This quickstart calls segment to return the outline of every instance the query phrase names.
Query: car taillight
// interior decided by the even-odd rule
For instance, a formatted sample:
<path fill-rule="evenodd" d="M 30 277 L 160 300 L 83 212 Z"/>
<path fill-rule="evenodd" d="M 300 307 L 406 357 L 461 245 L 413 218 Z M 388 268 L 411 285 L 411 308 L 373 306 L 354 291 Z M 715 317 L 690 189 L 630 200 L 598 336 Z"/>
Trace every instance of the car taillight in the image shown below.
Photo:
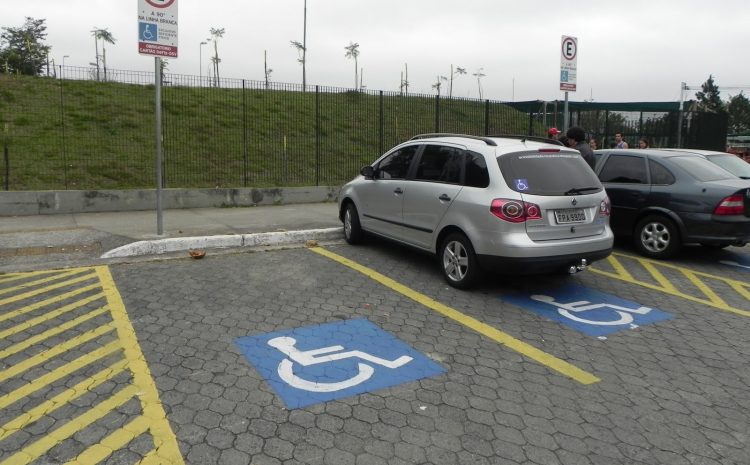
<path fill-rule="evenodd" d="M 602 216 L 610 216 L 611 210 L 611 205 L 608 196 L 605 196 L 605 199 L 602 200 L 600 204 L 599 215 Z"/>
<path fill-rule="evenodd" d="M 538 152 L 543 153 L 559 153 L 560 151 L 560 149 L 556 148 L 542 148 L 538 149 Z"/>
<path fill-rule="evenodd" d="M 535 204 L 516 200 L 504 199 L 493 199 L 490 210 L 493 215 L 505 221 L 516 223 L 526 222 L 526 220 L 541 219 L 541 210 L 539 206 Z"/>
<path fill-rule="evenodd" d="M 732 195 L 723 199 L 717 206 L 714 211 L 714 215 L 740 215 L 744 214 L 744 200 L 742 195 Z"/>

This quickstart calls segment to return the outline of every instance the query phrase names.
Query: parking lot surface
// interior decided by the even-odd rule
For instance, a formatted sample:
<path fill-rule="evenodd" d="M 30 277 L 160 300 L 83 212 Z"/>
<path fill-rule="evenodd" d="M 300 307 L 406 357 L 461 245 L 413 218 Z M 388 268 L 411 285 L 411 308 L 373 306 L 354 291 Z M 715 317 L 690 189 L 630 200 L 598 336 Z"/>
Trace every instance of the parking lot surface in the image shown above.
<path fill-rule="evenodd" d="M 669 266 L 633 258 L 625 249 L 577 276 L 491 277 L 471 292 L 447 287 L 431 257 L 375 240 L 357 248 L 343 244 L 174 260 L 140 262 L 0 275 L 0 464 L 44 463 L 344 464 L 748 464 L 750 455 L 750 268 L 746 249 L 711 252 L 688 250 Z"/>

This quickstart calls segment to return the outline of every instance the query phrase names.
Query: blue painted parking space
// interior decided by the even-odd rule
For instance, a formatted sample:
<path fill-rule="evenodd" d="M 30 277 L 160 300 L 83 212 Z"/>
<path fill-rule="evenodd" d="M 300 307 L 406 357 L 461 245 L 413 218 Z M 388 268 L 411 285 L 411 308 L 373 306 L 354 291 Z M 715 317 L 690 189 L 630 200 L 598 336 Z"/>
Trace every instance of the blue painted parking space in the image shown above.
<path fill-rule="evenodd" d="M 629 329 L 670 319 L 672 315 L 659 309 L 647 307 L 631 301 L 580 286 L 570 284 L 535 294 L 511 294 L 500 296 L 501 300 L 512 303 L 546 318 L 559 322 L 590 336 L 602 336 Z"/>
<path fill-rule="evenodd" d="M 392 335 L 364 318 L 343 321 L 238 338 L 235 342 L 249 361 L 259 372 L 289 408 L 297 408 L 372 391 L 444 373 L 444 368 Z"/>

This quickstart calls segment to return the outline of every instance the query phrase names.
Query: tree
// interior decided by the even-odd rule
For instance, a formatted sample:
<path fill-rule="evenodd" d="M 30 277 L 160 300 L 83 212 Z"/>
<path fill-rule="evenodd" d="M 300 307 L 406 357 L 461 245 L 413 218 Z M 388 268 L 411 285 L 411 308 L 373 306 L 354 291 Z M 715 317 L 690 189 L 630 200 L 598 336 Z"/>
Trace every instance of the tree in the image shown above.
<path fill-rule="evenodd" d="M 453 82 L 454 76 L 463 75 L 467 74 L 466 69 L 461 67 L 457 66 L 455 71 L 452 70 L 450 79 L 449 94 L 449 98 L 453 97 L 452 96 Z M 452 65 L 451 64 L 451 69 L 452 69 Z"/>
<path fill-rule="evenodd" d="M 442 81 L 448 81 L 448 77 L 438 75 L 436 81 L 432 86 L 433 89 L 436 89 L 438 97 L 440 96 L 440 90 L 442 85 Z"/>
<path fill-rule="evenodd" d="M 290 41 L 290 43 L 298 52 L 298 57 L 297 61 L 302 65 L 303 69 L 303 91 L 307 90 L 306 89 L 305 64 L 306 56 L 306 49 L 304 45 L 298 41 Z"/>
<path fill-rule="evenodd" d="M 475 76 L 477 79 L 478 87 L 479 97 L 480 101 L 483 98 L 482 93 L 481 78 L 486 76 L 487 75 L 483 73 L 483 68 L 479 68 L 476 72 L 471 75 Z"/>
<path fill-rule="evenodd" d="M 215 50 L 215 54 L 211 60 L 213 64 L 214 68 L 214 77 L 215 87 L 218 87 L 220 82 L 219 67 L 221 60 L 218 55 L 218 39 L 224 36 L 225 30 L 224 28 L 211 28 L 210 33 L 213 37 L 213 41 Z"/>
<path fill-rule="evenodd" d="M 269 68 L 268 69 L 267 60 L 267 51 L 264 50 L 264 68 L 265 84 L 265 88 L 268 89 L 271 76 L 273 69 Z"/>
<path fill-rule="evenodd" d="M 96 58 L 97 80 L 100 80 L 100 57 L 103 64 L 104 74 L 104 80 L 107 81 L 106 53 L 106 50 L 104 46 L 104 42 L 114 44 L 116 40 L 110 32 L 106 29 L 100 29 L 95 27 L 91 32 L 95 40 Z M 98 44 L 101 39 L 102 43 L 102 56 L 99 55 Z"/>
<path fill-rule="evenodd" d="M 744 133 L 750 131 L 750 101 L 741 91 L 738 95 L 731 97 L 727 105 L 727 111 L 729 115 L 729 131 L 735 134 Z"/>
<path fill-rule="evenodd" d="M 354 58 L 355 72 L 355 90 L 359 89 L 358 88 L 358 66 L 357 62 L 359 54 L 360 54 L 359 49 L 359 43 L 352 43 L 351 40 L 349 46 L 345 47 L 346 52 L 345 56 L 350 59 Z"/>
<path fill-rule="evenodd" d="M 713 113 L 724 112 L 726 111 L 720 97 L 720 92 L 718 87 L 714 82 L 712 75 L 710 75 L 706 82 L 701 85 L 702 90 L 696 93 L 697 103 L 699 110 Z"/>
<path fill-rule="evenodd" d="M 47 36 L 46 31 L 45 19 L 36 19 L 26 16 L 24 25 L 18 28 L 10 27 L 3 27 L 0 36 L 0 72 L 11 73 L 18 73 L 26 75 L 40 75 L 51 47 L 43 43 Z"/>

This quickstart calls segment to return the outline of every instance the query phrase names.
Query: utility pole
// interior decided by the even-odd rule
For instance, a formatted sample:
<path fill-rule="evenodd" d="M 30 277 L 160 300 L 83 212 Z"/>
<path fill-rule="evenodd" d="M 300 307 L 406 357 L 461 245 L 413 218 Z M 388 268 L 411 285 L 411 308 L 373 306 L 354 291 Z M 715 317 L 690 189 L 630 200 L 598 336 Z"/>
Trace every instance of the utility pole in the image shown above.
<path fill-rule="evenodd" d="M 303 92 L 307 91 L 306 90 L 306 49 L 307 51 L 306 42 L 306 16 L 307 18 L 306 10 L 307 12 L 306 4 L 306 0 L 304 0 L 304 8 L 303 31 L 303 47 L 302 54 L 303 76 Z"/>

